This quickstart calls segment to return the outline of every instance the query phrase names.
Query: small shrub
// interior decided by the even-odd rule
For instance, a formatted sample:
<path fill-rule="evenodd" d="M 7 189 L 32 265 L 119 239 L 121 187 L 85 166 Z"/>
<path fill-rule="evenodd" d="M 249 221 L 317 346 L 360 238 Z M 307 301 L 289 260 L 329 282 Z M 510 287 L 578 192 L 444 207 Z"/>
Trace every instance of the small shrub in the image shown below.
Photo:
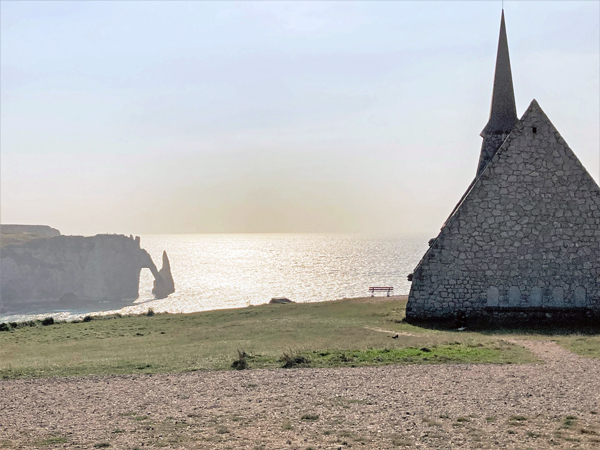
<path fill-rule="evenodd" d="M 84 322 L 89 322 L 93 320 L 93 317 L 89 315 L 87 315 L 81 320 Z"/>
<path fill-rule="evenodd" d="M 151 317 L 155 315 L 155 313 L 153 309 L 151 308 L 149 308 L 146 314 L 146 316 Z"/>
<path fill-rule="evenodd" d="M 10 322 L 9 324 L 12 328 L 16 328 L 18 327 L 18 323 L 16 322 Z"/>
<path fill-rule="evenodd" d="M 315 421 L 319 419 L 319 415 L 315 414 L 304 414 L 301 418 L 301 420 L 311 421 Z"/>
<path fill-rule="evenodd" d="M 102 443 L 98 443 L 94 444 L 94 448 L 106 448 L 110 447 L 110 443 L 104 442 L 100 442 Z"/>
<path fill-rule="evenodd" d="M 282 363 L 282 368 L 304 367 L 308 366 L 310 364 L 310 360 L 305 357 L 300 355 L 297 353 L 291 351 L 289 352 L 284 352 L 280 358 L 280 362 Z"/>
<path fill-rule="evenodd" d="M 59 436 L 52 436 L 41 440 L 37 442 L 37 445 L 44 446 L 63 444 L 67 443 L 68 441 L 65 437 Z"/>
<path fill-rule="evenodd" d="M 346 363 L 347 362 L 353 362 L 354 360 L 355 359 L 351 356 L 348 356 L 344 353 L 342 353 L 342 354 L 338 356 L 339 361 L 342 362 Z"/>
<path fill-rule="evenodd" d="M 36 321 L 32 320 L 27 321 L 21 322 L 16 324 L 16 328 L 33 327 L 34 327 L 37 325 Z"/>
<path fill-rule="evenodd" d="M 248 369 L 247 354 L 243 351 L 238 350 L 237 352 L 238 354 L 237 359 L 234 360 L 231 365 L 231 368 L 237 370 L 243 370 Z"/>
<path fill-rule="evenodd" d="M 575 416 L 570 415 L 566 417 L 563 423 L 564 428 L 565 427 L 569 427 L 573 425 L 574 425 L 577 420 L 577 417 Z"/>
<path fill-rule="evenodd" d="M 10 331 L 11 328 L 9 324 L 5 323 L 0 323 L 0 332 L 5 331 Z"/>
<path fill-rule="evenodd" d="M 53 325 L 55 322 L 53 317 L 45 317 L 41 322 L 42 325 L 45 326 Z"/>

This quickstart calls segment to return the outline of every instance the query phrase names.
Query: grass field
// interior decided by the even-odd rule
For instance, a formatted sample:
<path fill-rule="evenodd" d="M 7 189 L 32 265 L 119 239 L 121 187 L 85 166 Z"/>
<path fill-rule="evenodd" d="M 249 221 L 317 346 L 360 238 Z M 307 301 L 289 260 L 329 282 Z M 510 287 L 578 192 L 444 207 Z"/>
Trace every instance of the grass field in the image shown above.
<path fill-rule="evenodd" d="M 230 369 L 234 361 L 239 359 L 250 368 L 275 368 L 284 366 L 325 367 L 418 363 L 525 363 L 535 361 L 535 357 L 522 347 L 505 342 L 505 335 L 420 328 L 403 323 L 405 301 L 396 299 L 376 299 L 366 298 L 307 304 L 265 305 L 232 310 L 223 310 L 181 315 L 163 314 L 106 319 L 96 318 L 86 322 L 53 324 L 14 328 L 0 333 L 0 377 L 9 378 L 28 376 L 65 376 L 74 375 L 148 373 Z M 586 339 L 585 344 L 573 339 L 583 347 L 598 346 L 598 341 Z"/>
<path fill-rule="evenodd" d="M 0 233 L 0 246 L 15 244 L 19 244 L 27 242 L 31 240 L 45 237 L 35 233 L 24 232 L 22 233 L 17 233 L 13 234 L 7 233 Z"/>
<path fill-rule="evenodd" d="M 584 334 L 578 333 L 568 332 L 563 335 L 555 334 L 546 338 L 557 343 L 568 350 L 586 357 L 600 359 L 600 330 L 595 331 L 590 331 Z"/>

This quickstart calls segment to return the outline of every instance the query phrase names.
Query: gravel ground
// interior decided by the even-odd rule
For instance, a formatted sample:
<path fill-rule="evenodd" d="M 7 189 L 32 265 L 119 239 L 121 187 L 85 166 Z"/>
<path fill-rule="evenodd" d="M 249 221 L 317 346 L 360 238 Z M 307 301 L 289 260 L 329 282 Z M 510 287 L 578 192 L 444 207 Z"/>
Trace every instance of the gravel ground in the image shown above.
<path fill-rule="evenodd" d="M 383 449 L 412 447 L 429 448 L 503 448 L 514 449 L 571 448 L 600 449 L 600 361 L 579 357 L 550 342 L 520 342 L 545 360 L 545 365 L 407 365 L 363 368 L 324 369 L 258 370 L 235 372 L 200 372 L 180 374 L 31 379 L 0 381 L 0 448 L 109 448 L 128 449 L 154 447 L 216 449 Z"/>

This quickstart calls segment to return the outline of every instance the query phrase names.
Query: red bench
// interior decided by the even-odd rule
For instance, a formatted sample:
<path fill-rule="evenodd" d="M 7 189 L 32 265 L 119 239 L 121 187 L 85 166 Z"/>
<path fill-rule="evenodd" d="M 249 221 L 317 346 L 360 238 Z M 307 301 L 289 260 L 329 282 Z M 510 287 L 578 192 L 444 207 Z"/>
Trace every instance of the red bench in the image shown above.
<path fill-rule="evenodd" d="M 388 297 L 390 296 L 390 292 L 394 291 L 393 290 L 393 287 L 369 287 L 369 292 L 370 292 L 372 297 L 374 296 L 376 292 L 382 291 L 386 291 Z"/>

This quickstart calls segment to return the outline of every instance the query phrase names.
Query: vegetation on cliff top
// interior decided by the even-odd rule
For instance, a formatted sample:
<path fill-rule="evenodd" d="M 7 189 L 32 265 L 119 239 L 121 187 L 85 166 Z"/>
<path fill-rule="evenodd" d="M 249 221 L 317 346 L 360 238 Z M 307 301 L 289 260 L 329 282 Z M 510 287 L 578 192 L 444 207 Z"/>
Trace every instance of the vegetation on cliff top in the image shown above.
<path fill-rule="evenodd" d="M 0 237 L 0 246 L 5 247 L 3 246 L 14 244 L 19 244 L 24 243 L 30 241 L 34 239 L 40 239 L 46 237 L 39 235 L 35 233 L 15 233 L 17 234 L 2 233 Z"/>

